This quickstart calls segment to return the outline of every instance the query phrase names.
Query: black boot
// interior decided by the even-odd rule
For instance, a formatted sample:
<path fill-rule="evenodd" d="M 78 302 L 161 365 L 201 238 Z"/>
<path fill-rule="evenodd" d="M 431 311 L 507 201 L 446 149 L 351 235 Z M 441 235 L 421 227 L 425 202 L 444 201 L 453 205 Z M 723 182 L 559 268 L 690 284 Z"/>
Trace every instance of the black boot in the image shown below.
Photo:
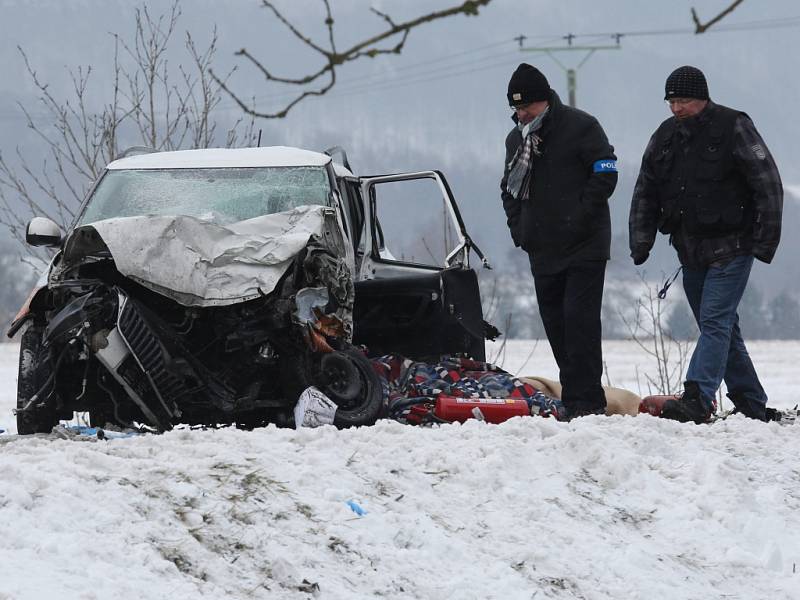
<path fill-rule="evenodd" d="M 708 422 L 712 413 L 712 407 L 703 401 L 699 387 L 696 382 L 688 381 L 684 383 L 684 392 L 682 396 L 676 400 L 668 400 L 664 403 L 661 414 L 661 417 L 674 420 L 681 422 L 693 422 L 697 424 Z"/>
<path fill-rule="evenodd" d="M 730 391 L 727 395 L 732 402 L 734 406 L 733 414 L 742 414 L 749 418 L 763 421 L 774 420 L 774 411 L 772 409 L 773 419 L 768 418 L 766 407 L 756 402 L 751 402 L 744 393 L 735 391 Z"/>
<path fill-rule="evenodd" d="M 588 403 L 579 401 L 579 402 L 565 406 L 565 420 L 570 420 L 574 418 L 595 415 L 606 415 L 606 407 L 605 403 L 601 404 L 597 403 Z"/>

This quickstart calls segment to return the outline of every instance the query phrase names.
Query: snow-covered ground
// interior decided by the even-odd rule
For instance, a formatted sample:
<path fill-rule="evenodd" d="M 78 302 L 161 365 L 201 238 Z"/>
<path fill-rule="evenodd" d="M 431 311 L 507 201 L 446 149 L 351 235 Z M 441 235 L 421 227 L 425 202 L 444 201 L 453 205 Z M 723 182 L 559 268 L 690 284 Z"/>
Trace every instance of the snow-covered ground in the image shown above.
<path fill-rule="evenodd" d="M 794 408 L 800 401 L 798 387 L 800 380 L 800 341 L 771 341 L 746 341 L 747 347 L 762 383 L 769 397 L 768 405 L 777 408 Z M 628 389 L 642 396 L 657 392 L 648 389 L 646 375 L 655 377 L 657 372 L 656 361 L 632 341 L 603 341 L 603 351 L 607 374 L 604 380 L 614 386 Z M 510 340 L 504 352 L 500 343 L 487 344 L 487 359 L 494 360 L 509 372 L 518 375 L 537 375 L 557 379 L 557 368 L 547 341 Z M 722 409 L 733 408 L 724 393 L 726 388 L 722 385 Z M 676 365 L 678 353 L 677 348 L 672 346 L 669 365 Z M 676 373 L 675 382 L 683 381 Z"/>
<path fill-rule="evenodd" d="M 565 424 L 548 419 L 518 418 L 497 426 L 476 422 L 423 429 L 386 422 L 359 430 L 338 431 L 333 428 L 188 431 L 108 440 L 57 435 L 16 437 L 10 411 L 15 393 L 16 345 L 0 345 L 0 425 L 8 429 L 0 438 L 0 599 L 280 598 L 563 599 L 800 599 L 800 425 L 761 424 L 737 416 L 709 426 L 685 425 L 649 417 L 588 417 Z M 750 343 L 752 354 L 774 406 L 794 405 L 799 343 Z M 630 344 L 611 342 L 605 345 L 609 376 L 614 385 L 636 388 L 636 363 L 641 373 L 648 365 Z M 531 343 L 512 342 L 506 350 L 505 367 L 527 374 L 556 375 L 545 342 L 540 343 L 529 360 Z"/>

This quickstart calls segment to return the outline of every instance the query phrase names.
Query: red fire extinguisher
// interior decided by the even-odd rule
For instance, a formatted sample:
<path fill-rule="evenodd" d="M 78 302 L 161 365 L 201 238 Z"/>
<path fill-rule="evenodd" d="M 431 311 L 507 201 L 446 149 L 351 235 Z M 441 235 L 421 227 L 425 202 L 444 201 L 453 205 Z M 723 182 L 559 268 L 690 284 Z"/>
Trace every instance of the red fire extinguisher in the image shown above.
<path fill-rule="evenodd" d="M 653 416 L 661 416 L 664 403 L 668 400 L 676 400 L 680 399 L 680 395 L 674 394 L 672 395 L 653 395 L 645 397 L 640 401 L 639 413 L 648 413 Z M 712 404 L 713 406 L 714 413 L 718 407 L 715 399 Z"/>
<path fill-rule="evenodd" d="M 663 408 L 664 403 L 668 400 L 678 400 L 678 395 L 651 395 L 642 399 L 639 408 L 639 413 L 648 413 L 653 416 L 660 416 Z"/>
<path fill-rule="evenodd" d="M 530 409 L 525 399 L 511 398 L 469 398 L 457 397 L 441 394 L 437 397 L 434 409 L 434 415 L 440 419 L 451 422 L 463 422 L 469 419 L 482 417 L 487 423 L 500 423 L 516 416 L 530 416 Z"/>

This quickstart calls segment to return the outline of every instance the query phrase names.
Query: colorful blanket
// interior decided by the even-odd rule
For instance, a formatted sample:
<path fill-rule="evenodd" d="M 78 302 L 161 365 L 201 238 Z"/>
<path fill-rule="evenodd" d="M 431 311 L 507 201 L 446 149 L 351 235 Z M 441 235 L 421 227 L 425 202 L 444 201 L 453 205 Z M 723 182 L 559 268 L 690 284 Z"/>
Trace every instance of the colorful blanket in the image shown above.
<path fill-rule="evenodd" d="M 383 387 L 384 407 L 384 416 L 404 423 L 418 424 L 442 422 L 433 412 L 437 397 L 441 395 L 466 398 L 513 398 L 526 400 L 532 415 L 560 417 L 565 412 L 560 400 L 548 396 L 493 364 L 457 357 L 446 357 L 437 363 L 415 362 L 398 355 L 388 355 L 372 359 L 373 367 L 379 376 Z"/>

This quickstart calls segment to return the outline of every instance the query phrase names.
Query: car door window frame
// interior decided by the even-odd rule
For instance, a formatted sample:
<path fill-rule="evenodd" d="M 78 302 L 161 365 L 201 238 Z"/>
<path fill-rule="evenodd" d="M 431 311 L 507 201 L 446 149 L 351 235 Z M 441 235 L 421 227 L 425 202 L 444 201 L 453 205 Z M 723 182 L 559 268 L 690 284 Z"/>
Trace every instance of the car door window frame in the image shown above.
<path fill-rule="evenodd" d="M 416 271 L 440 271 L 445 268 L 459 266 L 469 269 L 469 237 L 466 232 L 463 220 L 450 188 L 443 174 L 437 170 L 365 177 L 360 178 L 365 211 L 369 218 L 364 229 L 365 239 L 365 246 L 369 260 L 364 260 L 362 264 L 362 278 L 369 278 L 376 275 L 375 270 L 370 270 L 370 261 L 378 264 L 393 265 Z M 436 182 L 443 199 L 446 203 L 452 224 L 458 237 L 458 242 L 445 258 L 444 264 L 439 266 L 385 258 L 380 255 L 380 243 L 382 236 L 377 218 L 377 209 L 374 189 L 376 185 L 387 183 L 418 180 L 432 179 Z"/>

